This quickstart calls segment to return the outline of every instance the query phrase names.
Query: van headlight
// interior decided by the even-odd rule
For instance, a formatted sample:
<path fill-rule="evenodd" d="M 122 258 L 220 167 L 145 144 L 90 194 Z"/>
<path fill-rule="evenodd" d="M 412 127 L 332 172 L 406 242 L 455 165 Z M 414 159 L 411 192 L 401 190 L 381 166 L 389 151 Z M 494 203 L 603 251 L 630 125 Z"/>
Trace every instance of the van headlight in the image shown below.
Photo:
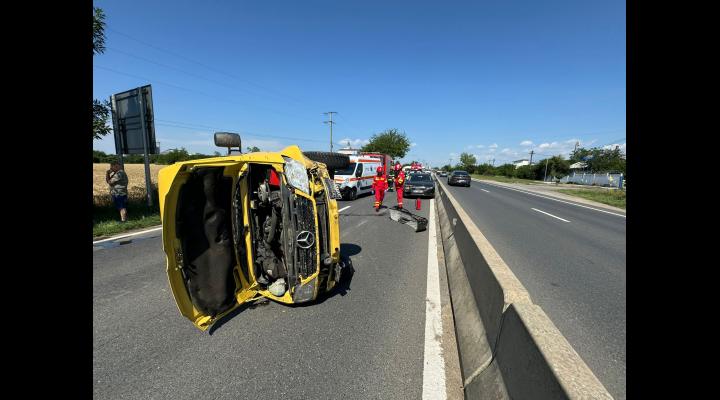
<path fill-rule="evenodd" d="M 309 180 L 307 171 L 304 165 L 299 162 L 288 157 L 283 156 L 285 160 L 284 171 L 287 179 L 290 184 L 294 187 L 308 194 L 310 193 L 309 186 Z"/>
<path fill-rule="evenodd" d="M 315 290 L 317 281 L 317 277 L 304 284 L 297 284 L 294 291 L 293 296 L 293 303 L 301 303 L 309 301 L 313 299 L 315 295 Z"/>

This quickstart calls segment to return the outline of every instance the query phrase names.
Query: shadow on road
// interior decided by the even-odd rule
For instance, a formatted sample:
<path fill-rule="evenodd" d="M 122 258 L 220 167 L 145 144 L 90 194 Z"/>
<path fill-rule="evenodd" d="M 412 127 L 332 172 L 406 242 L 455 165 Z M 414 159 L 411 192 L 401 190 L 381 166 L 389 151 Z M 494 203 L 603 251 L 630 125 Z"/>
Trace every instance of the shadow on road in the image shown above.
<path fill-rule="evenodd" d="M 363 217 L 382 216 L 387 216 L 388 214 L 386 210 L 389 207 L 385 205 L 381 205 L 378 212 L 370 205 L 363 214 L 362 210 L 360 213 L 346 213 L 344 212 L 340 214 L 341 217 L 346 216 L 359 216 Z"/>
<path fill-rule="evenodd" d="M 347 243 L 342 243 L 340 247 L 341 259 L 345 264 L 340 281 L 329 293 L 324 292 L 319 295 L 315 301 L 307 303 L 294 305 L 285 305 L 292 308 L 305 307 L 323 303 L 324 301 L 337 295 L 343 296 L 347 295 L 350 289 L 350 285 L 355 271 L 350 257 L 358 254 L 362 251 L 361 247 L 355 244 Z M 270 300 L 262 297 L 254 301 L 241 305 L 237 308 L 213 324 L 208 330 L 208 335 L 213 335 L 215 331 L 221 327 L 226 323 L 247 309 L 254 309 L 265 305 L 270 304 Z"/>
<path fill-rule="evenodd" d="M 361 247 L 355 244 L 346 243 L 342 243 L 340 247 L 341 259 L 345 264 L 340 280 L 330 292 L 321 293 L 314 302 L 295 305 L 289 305 L 294 308 L 306 307 L 322 303 L 328 299 L 338 295 L 343 296 L 347 295 L 350 289 L 350 285 L 355 271 L 351 257 L 358 254 L 362 251 Z"/>

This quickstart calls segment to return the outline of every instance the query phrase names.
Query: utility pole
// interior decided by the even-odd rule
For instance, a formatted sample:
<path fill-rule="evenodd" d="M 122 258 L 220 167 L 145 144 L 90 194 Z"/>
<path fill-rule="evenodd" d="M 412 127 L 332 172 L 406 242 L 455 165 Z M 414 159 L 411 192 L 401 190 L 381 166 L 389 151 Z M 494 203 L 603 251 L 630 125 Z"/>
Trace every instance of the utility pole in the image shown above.
<path fill-rule="evenodd" d="M 530 160 L 529 165 L 532 165 L 532 160 L 534 152 L 534 150 L 531 150 L 530 155 Z"/>
<path fill-rule="evenodd" d="M 546 181 L 547 173 L 548 164 L 549 158 L 546 158 L 546 165 L 544 177 L 544 181 Z"/>
<path fill-rule="evenodd" d="M 494 157 L 492 160 L 492 165 L 494 168 L 495 159 Z"/>
<path fill-rule="evenodd" d="M 338 113 L 336 112 L 326 112 L 323 114 L 328 115 L 329 115 L 329 121 L 323 121 L 324 123 L 328 123 L 330 126 L 330 149 L 331 153 L 333 151 L 332 132 L 332 127 L 335 122 L 333 122 L 332 118 L 333 114 Z"/>
<path fill-rule="evenodd" d="M 579 141 L 576 141 L 575 148 L 574 147 L 574 152 L 576 152 L 579 145 Z"/>

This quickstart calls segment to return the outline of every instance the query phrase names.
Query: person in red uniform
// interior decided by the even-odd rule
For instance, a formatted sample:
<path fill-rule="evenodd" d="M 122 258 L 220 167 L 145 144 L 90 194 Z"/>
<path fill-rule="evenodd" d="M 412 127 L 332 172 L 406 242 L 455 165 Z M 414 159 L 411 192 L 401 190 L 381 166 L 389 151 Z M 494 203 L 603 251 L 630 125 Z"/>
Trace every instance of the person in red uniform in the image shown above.
<path fill-rule="evenodd" d="M 374 205 L 376 212 L 378 212 L 383 200 L 385 191 L 388 187 L 387 180 L 383 173 L 383 167 L 377 167 L 377 174 L 373 181 L 372 186 L 375 196 L 375 201 Z"/>
<path fill-rule="evenodd" d="M 397 204 L 398 208 L 403 208 L 403 191 L 405 180 L 405 175 L 400 163 L 398 161 L 394 167 L 395 171 L 395 176 L 394 180 L 395 184 L 395 189 L 397 193 Z"/>

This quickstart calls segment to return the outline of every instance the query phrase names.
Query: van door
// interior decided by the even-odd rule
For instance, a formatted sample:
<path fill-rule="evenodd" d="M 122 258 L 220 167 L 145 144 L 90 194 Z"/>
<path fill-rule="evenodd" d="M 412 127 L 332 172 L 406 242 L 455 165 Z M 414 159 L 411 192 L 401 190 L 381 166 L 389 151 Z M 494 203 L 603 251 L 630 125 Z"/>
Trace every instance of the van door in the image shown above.
<path fill-rule="evenodd" d="M 373 163 L 364 163 L 364 169 L 358 181 L 359 187 L 361 187 L 363 192 L 369 192 L 372 188 L 373 179 L 375 175 L 375 171 L 377 167 L 377 165 Z"/>
<path fill-rule="evenodd" d="M 255 291 L 251 290 L 248 276 L 239 277 L 247 271 L 247 248 L 250 232 L 243 227 L 247 224 L 247 185 L 244 171 L 247 166 L 235 161 L 231 162 L 193 165 L 193 163 L 176 164 L 162 169 L 158 178 L 160 194 L 163 238 L 163 247 L 167 260 L 167 273 L 171 289 L 180 313 L 191 321 L 197 328 L 204 330 L 244 302 L 254 297 Z"/>

